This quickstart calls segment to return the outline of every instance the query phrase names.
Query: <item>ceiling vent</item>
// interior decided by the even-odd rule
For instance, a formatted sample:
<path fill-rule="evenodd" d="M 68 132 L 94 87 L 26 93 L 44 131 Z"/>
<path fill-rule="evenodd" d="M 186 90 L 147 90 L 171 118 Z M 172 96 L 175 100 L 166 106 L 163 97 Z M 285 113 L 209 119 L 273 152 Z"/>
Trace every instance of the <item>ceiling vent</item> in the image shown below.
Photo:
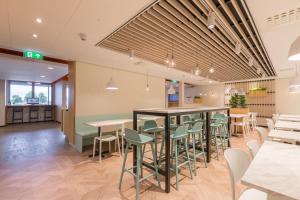
<path fill-rule="evenodd" d="M 266 18 L 267 27 L 270 29 L 275 28 L 279 26 L 286 25 L 298 22 L 300 21 L 300 7 L 299 7 L 295 9 L 291 9 L 287 11 L 280 13 L 270 17 Z"/>

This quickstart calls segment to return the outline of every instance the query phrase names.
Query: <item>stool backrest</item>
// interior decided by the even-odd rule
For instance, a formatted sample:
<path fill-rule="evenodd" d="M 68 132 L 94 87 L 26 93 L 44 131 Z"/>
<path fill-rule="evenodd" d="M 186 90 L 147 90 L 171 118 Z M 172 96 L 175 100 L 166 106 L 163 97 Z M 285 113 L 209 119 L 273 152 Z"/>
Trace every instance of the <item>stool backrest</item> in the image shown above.
<path fill-rule="evenodd" d="M 142 134 L 140 134 L 136 131 L 132 129 L 129 129 L 125 128 L 125 135 L 124 137 L 127 142 L 136 144 L 137 143 L 143 143 L 147 141 L 144 141 L 146 137 L 148 139 L 149 137 Z"/>
<path fill-rule="evenodd" d="M 225 150 L 224 154 L 225 158 L 230 174 L 232 191 L 232 199 L 234 200 L 236 199 L 235 195 L 235 188 L 237 181 L 238 183 L 246 171 L 251 161 L 250 157 L 244 150 L 232 148 L 230 149 Z"/>
<path fill-rule="evenodd" d="M 261 144 L 262 143 L 264 142 L 268 135 L 268 133 L 266 129 L 261 127 L 257 127 L 255 128 L 258 133 Z"/>
<path fill-rule="evenodd" d="M 190 131 L 197 132 L 201 132 L 203 129 L 203 122 L 198 122 L 193 125 L 193 126 L 190 130 Z"/>
<path fill-rule="evenodd" d="M 184 115 L 183 118 L 183 123 L 190 122 L 192 121 L 189 115 Z"/>
<path fill-rule="evenodd" d="M 213 118 L 224 119 L 226 118 L 225 114 L 219 113 L 217 113 L 213 115 Z"/>
<path fill-rule="evenodd" d="M 188 134 L 187 130 L 188 132 L 188 125 L 183 125 L 185 126 L 180 126 L 175 130 L 174 137 L 183 137 L 187 135 Z"/>
<path fill-rule="evenodd" d="M 157 128 L 157 124 L 155 120 L 146 120 L 144 123 L 144 130 L 155 128 Z"/>
<path fill-rule="evenodd" d="M 251 155 L 252 159 L 254 158 L 260 147 L 258 141 L 254 139 L 255 140 L 251 140 L 247 142 L 247 146 Z"/>
<path fill-rule="evenodd" d="M 200 113 L 197 113 L 193 114 L 193 119 L 201 119 L 201 117 Z"/>

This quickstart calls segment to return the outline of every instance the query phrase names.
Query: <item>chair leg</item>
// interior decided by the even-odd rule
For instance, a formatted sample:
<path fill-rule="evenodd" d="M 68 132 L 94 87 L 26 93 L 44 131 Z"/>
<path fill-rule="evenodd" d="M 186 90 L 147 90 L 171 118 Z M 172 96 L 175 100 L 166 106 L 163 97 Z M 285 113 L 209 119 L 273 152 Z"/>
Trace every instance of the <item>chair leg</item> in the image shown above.
<path fill-rule="evenodd" d="M 193 161 L 194 173 L 196 177 L 197 175 L 196 160 L 196 155 L 195 140 L 195 134 L 192 134 L 192 139 L 193 153 Z"/>
<path fill-rule="evenodd" d="M 125 168 L 128 152 L 129 144 L 128 142 L 126 146 L 125 155 L 123 161 L 121 174 L 119 182 L 119 188 L 120 190 L 121 186 L 125 170 Z"/>
<path fill-rule="evenodd" d="M 177 141 L 174 141 L 175 155 L 175 165 L 176 179 L 176 190 L 178 190 L 178 148 Z"/>
<path fill-rule="evenodd" d="M 102 159 L 102 142 L 100 138 L 99 143 L 99 160 L 101 163 Z"/>
<path fill-rule="evenodd" d="M 156 175 L 156 178 L 158 183 L 158 187 L 160 187 L 160 179 L 158 171 L 158 167 L 159 167 L 156 162 L 154 162 L 154 166 Z M 157 160 L 156 155 L 154 149 L 154 145 L 155 144 L 151 143 L 151 148 L 153 159 L 153 160 Z"/>
<path fill-rule="evenodd" d="M 143 176 L 143 158 L 144 156 L 142 146 L 140 149 L 140 171 L 141 169 L 140 174 L 141 179 Z M 146 144 L 143 145 L 146 146 Z"/>
<path fill-rule="evenodd" d="M 187 138 L 185 140 L 185 145 L 184 143 L 185 147 L 185 150 L 188 163 L 189 171 L 190 171 L 191 179 L 193 179 L 192 171 L 190 161 L 188 149 Z"/>
<path fill-rule="evenodd" d="M 158 167 L 160 167 L 163 154 L 163 151 L 165 143 L 165 138 L 163 135 L 162 140 L 160 150 L 158 161 Z M 172 153 L 172 150 L 171 151 Z"/>
<path fill-rule="evenodd" d="M 140 199 L 139 198 L 139 194 L 140 178 L 140 161 L 141 157 L 140 159 L 141 153 L 140 155 L 141 151 L 140 148 L 142 148 L 138 146 L 137 149 L 137 162 L 136 171 L 137 169 L 136 173 L 135 178 L 136 176 L 136 200 Z"/>
<path fill-rule="evenodd" d="M 96 143 L 97 141 L 95 136 L 94 140 L 93 149 L 93 159 L 95 157 L 95 153 Z"/>
<path fill-rule="evenodd" d="M 121 153 L 120 144 L 119 138 L 119 134 L 117 131 L 116 136 L 117 134 L 116 138 L 117 137 L 116 141 L 117 145 L 114 146 L 117 146 L 119 154 L 122 155 Z"/>

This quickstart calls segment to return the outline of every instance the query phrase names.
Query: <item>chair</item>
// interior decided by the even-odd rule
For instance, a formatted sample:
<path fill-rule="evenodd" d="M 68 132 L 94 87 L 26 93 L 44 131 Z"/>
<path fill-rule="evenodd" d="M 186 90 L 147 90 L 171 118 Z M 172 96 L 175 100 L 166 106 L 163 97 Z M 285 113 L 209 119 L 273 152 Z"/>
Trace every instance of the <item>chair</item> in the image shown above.
<path fill-rule="evenodd" d="M 250 116 L 248 115 L 244 117 L 243 117 L 241 122 L 232 122 L 231 125 L 234 126 L 238 127 L 242 127 L 242 131 L 245 138 L 247 134 L 248 135 L 250 131 Z M 237 128 L 235 130 L 237 133 Z"/>
<path fill-rule="evenodd" d="M 159 188 L 160 186 L 160 180 L 158 172 L 158 167 L 156 162 L 153 162 L 154 168 L 154 169 L 151 174 L 148 175 L 144 177 L 142 177 L 142 171 L 143 156 L 144 154 L 142 153 L 143 149 L 146 144 L 150 144 L 153 158 L 153 160 L 156 160 L 156 154 L 154 150 L 154 144 L 155 142 L 153 138 L 149 136 L 143 134 L 139 134 L 137 131 L 129 129 L 125 129 L 125 134 L 124 139 L 127 141 L 126 146 L 125 153 L 122 166 L 121 174 L 119 184 L 119 189 L 121 189 L 122 182 L 125 171 L 131 174 L 135 177 L 136 189 L 136 200 L 140 199 L 139 198 L 139 192 L 140 182 L 147 179 L 152 176 L 155 176 L 157 180 Z M 128 169 L 125 167 L 127 159 L 129 147 L 132 145 L 136 146 L 137 150 L 136 152 L 137 154 L 137 159 L 136 166 L 132 166 L 132 167 Z M 136 169 L 136 173 L 133 172 L 134 169 Z"/>
<path fill-rule="evenodd" d="M 257 117 L 258 113 L 256 112 L 251 112 L 250 114 L 251 118 L 250 121 L 253 132 L 254 130 L 257 126 Z"/>
<path fill-rule="evenodd" d="M 184 115 L 183 118 L 183 124 L 188 124 L 189 126 L 190 127 L 194 122 L 189 115 Z"/>
<path fill-rule="evenodd" d="M 251 160 L 248 154 L 242 150 L 241 149 L 237 149 L 231 148 L 232 149 L 227 149 L 224 153 L 225 158 L 230 174 L 231 181 L 232 195 L 232 200 L 237 200 L 235 191 L 236 183 L 239 182 L 242 177 L 246 171 L 251 161 Z M 245 189 L 238 199 L 241 200 L 267 200 L 267 194 L 258 190 L 254 189 Z"/>
<path fill-rule="evenodd" d="M 270 132 L 272 129 L 274 129 L 274 121 L 271 119 L 266 119 L 268 128 Z"/>
<path fill-rule="evenodd" d="M 220 132 L 220 136 L 222 140 L 223 144 L 223 146 L 225 149 L 228 143 L 228 141 L 230 138 L 231 137 L 230 132 L 228 129 L 228 125 L 229 117 L 224 114 L 220 113 L 217 113 L 213 115 L 212 119 L 221 124 Z"/>
<path fill-rule="evenodd" d="M 223 141 L 221 135 L 221 130 L 222 124 L 217 121 L 210 123 L 211 135 L 211 140 L 212 146 L 215 146 L 216 147 L 217 159 L 218 161 L 219 159 L 219 147 L 220 145 L 223 150 L 224 150 Z"/>
<path fill-rule="evenodd" d="M 13 107 L 12 122 L 14 123 L 18 122 L 23 123 L 23 107 Z"/>
<path fill-rule="evenodd" d="M 258 141 L 256 140 L 251 140 L 247 142 L 247 146 L 251 155 L 252 159 L 254 158 L 260 147 Z"/>
<path fill-rule="evenodd" d="M 203 156 L 204 161 L 205 165 L 206 168 L 207 166 L 206 159 L 203 142 L 203 136 L 202 138 L 203 130 L 203 123 L 201 122 L 196 122 L 192 128 L 193 129 L 188 130 L 189 135 L 193 136 L 192 137 L 192 156 L 194 171 L 195 176 L 197 175 L 196 162 L 197 157 L 202 156 Z M 201 145 L 200 146 L 201 150 L 197 150 L 196 152 L 196 143 Z M 196 134 L 198 134 L 198 140 L 197 142 L 196 140 Z"/>
<path fill-rule="evenodd" d="M 257 127 L 255 128 L 258 133 L 261 144 L 265 141 L 268 135 L 268 133 L 266 129 L 261 127 Z"/>
<path fill-rule="evenodd" d="M 30 106 L 29 109 L 29 122 L 32 122 L 32 120 L 38 121 L 39 119 L 39 107 L 37 106 Z"/>
<path fill-rule="evenodd" d="M 115 131 L 115 134 L 103 134 L 102 130 L 101 132 L 100 130 L 100 136 L 96 137 L 94 137 L 93 152 L 93 159 L 95 156 L 95 151 L 97 142 L 99 142 L 99 160 L 101 163 L 102 157 L 101 155 L 102 151 L 102 143 L 104 142 L 108 142 L 109 146 L 109 152 L 111 152 L 111 142 L 114 141 L 115 141 L 115 147 L 117 147 L 120 155 L 121 155 L 120 148 L 119 135 L 118 131 Z"/>
<path fill-rule="evenodd" d="M 46 106 L 44 109 L 44 121 L 51 120 L 53 120 L 52 111 L 52 106 Z"/>
<path fill-rule="evenodd" d="M 280 115 L 278 114 L 272 114 L 273 117 L 272 118 L 275 123 L 278 119 Z"/>

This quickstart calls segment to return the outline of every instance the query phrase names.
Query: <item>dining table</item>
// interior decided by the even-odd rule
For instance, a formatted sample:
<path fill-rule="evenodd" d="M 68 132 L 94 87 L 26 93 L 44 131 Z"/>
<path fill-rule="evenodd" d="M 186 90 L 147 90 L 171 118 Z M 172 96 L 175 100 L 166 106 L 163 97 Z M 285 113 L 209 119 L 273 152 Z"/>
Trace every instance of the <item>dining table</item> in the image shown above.
<path fill-rule="evenodd" d="M 282 129 L 287 130 L 300 131 L 300 122 L 286 121 L 277 120 L 274 126 L 275 129 Z"/>
<path fill-rule="evenodd" d="M 293 144 L 297 144 L 295 143 L 300 142 L 300 132 L 291 131 L 281 130 L 273 129 L 269 132 L 268 137 L 269 138 L 273 140 L 279 140 L 283 142 L 291 142 Z"/>
<path fill-rule="evenodd" d="M 300 172 L 299 168 L 300 164 L 300 146 L 276 142 L 270 141 L 265 141 L 262 145 L 243 176 L 241 180 L 242 184 L 247 186 L 268 193 L 268 199 L 300 199 Z"/>
<path fill-rule="evenodd" d="M 227 116 L 230 117 L 230 111 L 229 107 L 225 107 L 221 106 L 219 107 L 205 106 L 200 106 L 198 107 L 189 107 L 163 108 L 137 109 L 133 111 L 133 127 L 136 131 L 138 129 L 138 125 L 137 120 L 138 122 L 139 115 L 160 116 L 164 118 L 164 130 L 165 144 L 164 148 L 165 156 L 164 162 L 165 164 L 164 169 L 162 168 L 159 169 L 159 173 L 164 176 L 165 180 L 165 192 L 168 193 L 170 192 L 171 182 L 170 184 L 171 172 L 171 158 L 170 149 L 171 151 L 170 132 L 171 118 L 176 116 L 176 124 L 179 125 L 181 124 L 181 116 L 200 113 L 200 117 L 201 115 L 205 121 L 205 126 L 210 127 L 211 117 L 212 112 L 227 112 Z M 210 128 L 205 129 L 206 139 L 206 150 L 207 162 L 211 162 L 211 139 Z M 136 166 L 137 158 L 136 147 L 133 147 L 133 165 Z M 153 165 L 149 164 L 150 163 L 142 162 L 145 167 L 153 169 Z M 230 121 L 229 119 L 228 128 L 230 131 Z M 230 147 L 230 140 L 229 138 L 228 143 Z"/>
<path fill-rule="evenodd" d="M 280 116 L 276 119 L 282 121 L 286 121 L 299 122 L 300 122 L 300 118 L 294 117 L 284 117 Z"/>

